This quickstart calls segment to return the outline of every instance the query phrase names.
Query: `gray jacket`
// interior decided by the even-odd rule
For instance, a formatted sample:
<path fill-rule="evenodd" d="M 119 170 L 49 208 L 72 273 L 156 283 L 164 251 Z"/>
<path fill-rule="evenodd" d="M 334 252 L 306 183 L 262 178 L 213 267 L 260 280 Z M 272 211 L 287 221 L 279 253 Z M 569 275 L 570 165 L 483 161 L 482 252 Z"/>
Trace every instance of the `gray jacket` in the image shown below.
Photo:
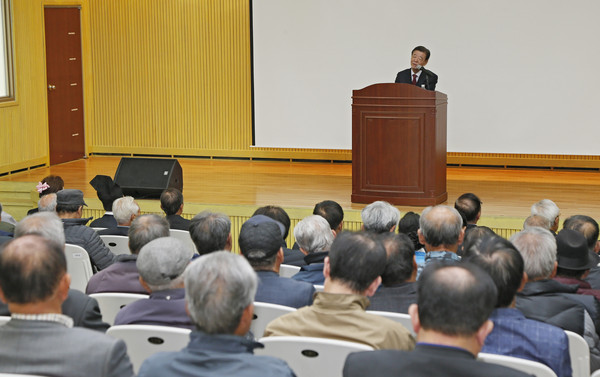
<path fill-rule="evenodd" d="M 62 219 L 64 226 L 64 228 L 66 243 L 81 246 L 87 251 L 90 257 L 92 265 L 101 270 L 111 265 L 116 259 L 115 255 L 108 249 L 95 230 L 85 225 L 91 218 L 75 218 L 73 219 Z"/>

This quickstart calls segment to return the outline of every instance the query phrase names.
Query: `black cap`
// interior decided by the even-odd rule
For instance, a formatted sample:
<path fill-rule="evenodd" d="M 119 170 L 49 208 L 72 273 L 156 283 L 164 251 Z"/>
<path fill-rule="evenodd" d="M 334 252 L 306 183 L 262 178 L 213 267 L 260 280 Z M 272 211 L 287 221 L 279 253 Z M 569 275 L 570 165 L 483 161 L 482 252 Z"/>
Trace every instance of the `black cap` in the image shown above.
<path fill-rule="evenodd" d="M 558 267 L 570 270 L 586 270 L 596 266 L 600 262 L 600 257 L 588 249 L 586 237 L 582 233 L 569 229 L 563 229 L 558 234 L 556 238 L 557 246 L 557 257 Z"/>

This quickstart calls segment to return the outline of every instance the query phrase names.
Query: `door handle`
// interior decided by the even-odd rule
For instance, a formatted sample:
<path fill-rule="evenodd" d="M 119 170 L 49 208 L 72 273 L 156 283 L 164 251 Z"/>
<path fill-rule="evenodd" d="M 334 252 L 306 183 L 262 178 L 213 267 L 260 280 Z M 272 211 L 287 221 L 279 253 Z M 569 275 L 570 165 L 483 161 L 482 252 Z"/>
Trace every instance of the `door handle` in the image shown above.
<path fill-rule="evenodd" d="M 49 90 L 51 91 L 56 89 L 56 86 L 55 85 L 49 84 L 48 86 L 48 90 Z"/>

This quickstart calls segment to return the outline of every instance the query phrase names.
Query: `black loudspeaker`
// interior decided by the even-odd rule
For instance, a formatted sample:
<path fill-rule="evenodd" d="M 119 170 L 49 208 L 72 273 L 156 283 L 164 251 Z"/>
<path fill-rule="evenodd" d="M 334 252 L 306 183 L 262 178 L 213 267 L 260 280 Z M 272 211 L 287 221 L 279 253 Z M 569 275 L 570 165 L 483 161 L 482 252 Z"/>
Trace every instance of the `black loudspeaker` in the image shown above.
<path fill-rule="evenodd" d="M 183 192 L 183 184 L 182 169 L 179 163 L 176 159 L 138 158 L 122 158 L 115 174 L 115 183 L 119 185 L 126 196 L 132 196 L 139 199 L 154 198 L 160 198 L 161 193 L 168 188 L 176 188 Z"/>

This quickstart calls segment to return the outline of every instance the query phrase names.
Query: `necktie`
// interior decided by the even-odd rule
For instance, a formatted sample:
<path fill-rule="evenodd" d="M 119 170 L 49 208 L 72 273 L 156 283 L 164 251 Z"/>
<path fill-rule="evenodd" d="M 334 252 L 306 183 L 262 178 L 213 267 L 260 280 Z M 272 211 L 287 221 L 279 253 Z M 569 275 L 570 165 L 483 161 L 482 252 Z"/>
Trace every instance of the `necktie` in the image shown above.
<path fill-rule="evenodd" d="M 417 76 L 418 75 L 414 74 L 411 76 L 413 77 L 412 80 L 412 84 L 415 85 L 416 85 L 417 81 Z"/>

